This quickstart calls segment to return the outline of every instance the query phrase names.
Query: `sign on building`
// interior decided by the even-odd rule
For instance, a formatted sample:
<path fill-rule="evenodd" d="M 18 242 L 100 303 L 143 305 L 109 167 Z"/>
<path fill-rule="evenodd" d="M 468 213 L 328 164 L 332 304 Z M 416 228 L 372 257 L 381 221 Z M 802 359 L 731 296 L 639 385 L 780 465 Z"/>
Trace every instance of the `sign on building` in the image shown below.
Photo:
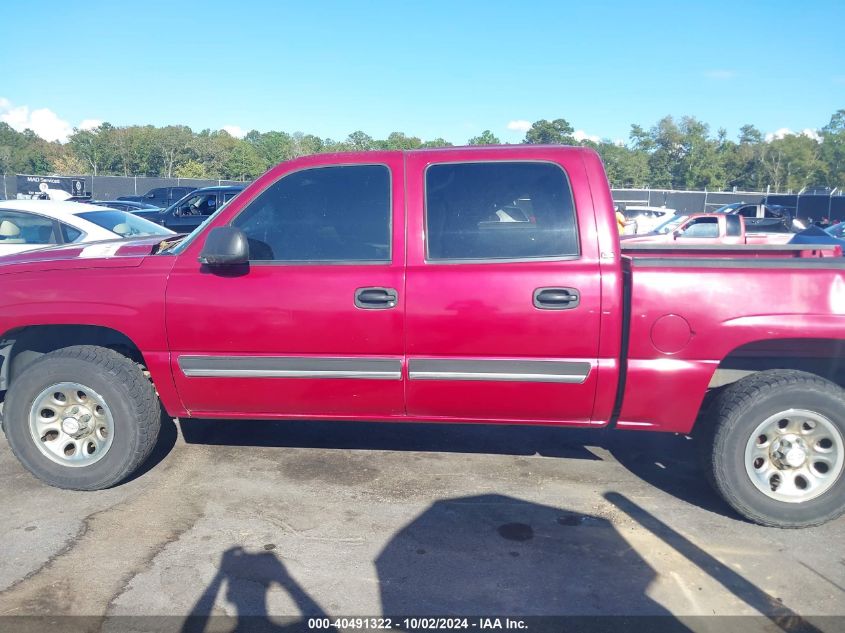
<path fill-rule="evenodd" d="M 17 199 L 44 199 L 65 200 L 72 197 L 85 195 L 85 180 L 80 177 L 61 177 L 26 175 L 16 175 Z"/>

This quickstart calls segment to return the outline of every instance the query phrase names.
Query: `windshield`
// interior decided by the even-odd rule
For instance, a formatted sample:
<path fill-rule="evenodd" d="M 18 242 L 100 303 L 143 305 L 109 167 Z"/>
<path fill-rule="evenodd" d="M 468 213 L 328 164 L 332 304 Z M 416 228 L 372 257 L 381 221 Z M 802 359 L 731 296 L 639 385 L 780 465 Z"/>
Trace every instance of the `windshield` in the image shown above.
<path fill-rule="evenodd" d="M 659 234 L 667 234 L 676 228 L 685 221 L 686 221 L 689 216 L 683 215 L 674 216 L 666 220 L 655 228 L 653 232 Z"/>
<path fill-rule="evenodd" d="M 727 213 L 736 209 L 740 207 L 744 203 L 731 203 L 718 208 L 711 213 Z"/>
<path fill-rule="evenodd" d="M 100 227 L 110 231 L 121 237 L 160 236 L 174 235 L 173 231 L 128 212 L 115 210 L 81 212 L 77 216 Z"/>

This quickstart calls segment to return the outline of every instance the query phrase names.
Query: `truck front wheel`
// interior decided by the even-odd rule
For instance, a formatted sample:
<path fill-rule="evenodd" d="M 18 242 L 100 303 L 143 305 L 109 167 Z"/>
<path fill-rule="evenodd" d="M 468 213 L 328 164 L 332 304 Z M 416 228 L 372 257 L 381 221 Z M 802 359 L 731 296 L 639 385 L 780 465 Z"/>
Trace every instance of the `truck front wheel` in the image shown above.
<path fill-rule="evenodd" d="M 842 515 L 845 509 L 845 390 L 813 374 L 789 370 L 772 370 L 753 374 L 727 387 L 714 403 L 708 431 L 709 452 L 707 466 L 712 483 L 724 499 L 742 516 L 758 524 L 784 528 L 795 528 L 819 525 Z"/>
<path fill-rule="evenodd" d="M 112 350 L 95 346 L 72 346 L 45 354 L 28 365 L 13 381 L 7 394 L 4 407 L 4 427 L 11 449 L 24 467 L 41 480 L 56 487 L 80 490 L 97 490 L 115 485 L 131 474 L 149 454 L 156 442 L 160 423 L 160 410 L 154 388 L 136 363 Z"/>

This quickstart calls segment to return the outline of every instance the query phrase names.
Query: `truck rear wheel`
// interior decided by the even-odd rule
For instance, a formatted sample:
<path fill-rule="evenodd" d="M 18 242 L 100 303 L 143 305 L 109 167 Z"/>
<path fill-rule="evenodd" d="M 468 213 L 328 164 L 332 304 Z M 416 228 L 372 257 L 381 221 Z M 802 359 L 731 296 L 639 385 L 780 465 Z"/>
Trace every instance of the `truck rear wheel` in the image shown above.
<path fill-rule="evenodd" d="M 845 390 L 813 374 L 789 370 L 772 370 L 754 374 L 727 387 L 714 403 L 708 439 L 710 449 L 707 466 L 712 483 L 721 496 L 742 516 L 758 524 L 784 528 L 795 528 L 819 525 L 842 515 L 845 509 Z"/>
<path fill-rule="evenodd" d="M 4 427 L 11 449 L 24 467 L 41 480 L 55 487 L 80 490 L 97 490 L 115 485 L 130 475 L 148 456 L 156 442 L 160 424 L 160 410 L 154 388 L 136 363 L 112 350 L 95 346 L 72 346 L 48 353 L 28 365 L 13 381 L 7 393 L 4 409 Z"/>

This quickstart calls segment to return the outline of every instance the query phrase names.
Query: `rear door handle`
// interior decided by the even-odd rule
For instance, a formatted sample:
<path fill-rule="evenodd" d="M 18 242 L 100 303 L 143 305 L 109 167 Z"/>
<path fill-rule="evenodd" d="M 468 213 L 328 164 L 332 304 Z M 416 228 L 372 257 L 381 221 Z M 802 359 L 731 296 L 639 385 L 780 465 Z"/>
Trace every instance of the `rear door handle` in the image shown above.
<path fill-rule="evenodd" d="M 398 299 L 398 294 L 396 290 L 391 288 L 373 287 L 356 289 L 354 299 L 355 306 L 362 309 L 389 309 L 395 307 Z"/>
<path fill-rule="evenodd" d="M 534 291 L 533 296 L 533 304 L 537 309 L 556 310 L 563 310 L 572 309 L 578 306 L 580 301 L 580 295 L 579 291 L 573 288 L 557 287 L 552 288 L 539 288 Z"/>

